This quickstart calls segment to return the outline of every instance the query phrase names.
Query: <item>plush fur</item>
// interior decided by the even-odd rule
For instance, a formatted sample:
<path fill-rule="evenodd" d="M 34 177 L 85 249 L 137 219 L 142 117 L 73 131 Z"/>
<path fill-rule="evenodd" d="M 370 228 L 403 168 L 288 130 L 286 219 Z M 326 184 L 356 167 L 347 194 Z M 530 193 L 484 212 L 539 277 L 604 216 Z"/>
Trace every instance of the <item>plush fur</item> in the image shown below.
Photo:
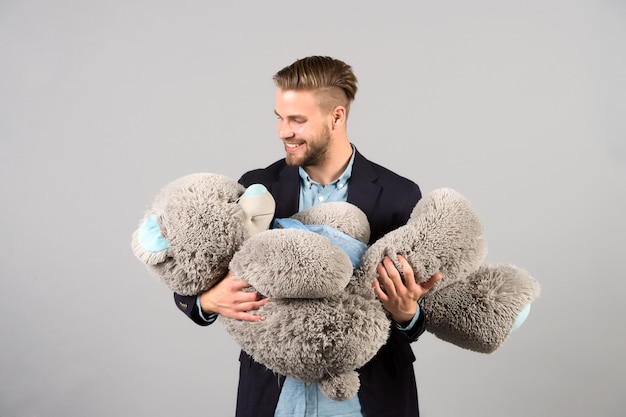
<path fill-rule="evenodd" d="M 444 278 L 419 302 L 426 316 L 427 330 L 442 339 L 463 348 L 484 353 L 491 353 L 499 347 L 513 330 L 518 318 L 523 321 L 524 308 L 529 307 L 531 302 L 539 296 L 540 290 L 539 283 L 524 270 L 511 265 L 482 265 L 487 252 L 486 245 L 482 236 L 483 228 L 478 217 L 467 200 L 460 194 L 452 189 L 442 188 L 432 192 L 417 203 L 407 224 L 385 235 L 370 247 L 356 275 L 359 280 L 369 281 L 376 266 L 385 255 L 397 260 L 396 254 L 401 254 L 406 258 L 422 283 L 439 271 Z"/>
<path fill-rule="evenodd" d="M 348 289 L 358 283 L 352 280 L 353 265 L 344 251 L 326 238 L 308 230 L 290 229 L 273 229 L 261 233 L 247 240 L 233 258 L 230 265 L 236 277 L 249 283 L 258 291 L 272 300 L 257 312 L 267 319 L 258 323 L 254 323 L 224 318 L 223 322 L 226 329 L 246 352 L 259 362 L 278 373 L 307 381 L 318 381 L 321 390 L 331 399 L 344 400 L 353 397 L 358 391 L 359 381 L 356 369 L 366 364 L 386 341 L 390 323 L 383 308 L 373 295 L 371 283 L 358 282 L 368 287 L 355 292 Z M 304 224 L 313 225 L 324 224 L 359 239 L 364 243 L 368 242 L 370 231 L 365 213 L 349 203 L 326 203 L 301 212 L 294 216 Z"/>
<path fill-rule="evenodd" d="M 293 229 L 268 229 L 273 210 L 273 200 L 267 191 L 243 187 L 234 181 L 216 174 L 197 174 L 179 179 L 164 188 L 146 213 L 132 239 L 134 254 L 169 288 L 182 294 L 193 295 L 210 288 L 230 270 L 271 301 L 256 312 L 266 318 L 261 322 L 246 322 L 222 318 L 226 330 L 249 355 L 273 371 L 307 381 L 319 381 L 320 389 L 331 398 L 342 401 L 355 395 L 359 387 L 357 369 L 369 361 L 387 340 L 391 320 L 374 294 L 371 283 L 376 277 L 376 267 L 385 256 L 404 255 L 423 282 L 438 271 L 444 277 L 419 303 L 427 319 L 427 330 L 444 340 L 464 348 L 480 352 L 492 352 L 502 344 L 532 301 L 539 295 L 539 285 L 527 272 L 512 265 L 482 265 L 487 251 L 480 222 L 465 198 L 451 189 L 437 189 L 416 204 L 408 224 L 387 234 L 368 249 L 356 271 L 346 252 L 325 237 L 309 230 Z M 366 217 L 359 209 L 348 203 L 325 203 L 292 216 L 306 225 L 323 224 L 363 242 L 368 242 L 370 232 Z M 158 230 L 150 227 L 150 219 L 156 219 Z M 153 245 L 146 235 L 160 244 Z"/>
<path fill-rule="evenodd" d="M 132 238 L 132 248 L 138 259 L 144 263 L 152 273 L 172 290 L 183 295 L 193 295 L 205 291 L 227 274 L 230 261 L 248 235 L 243 209 L 237 202 L 245 191 L 244 187 L 226 176 L 211 174 L 193 174 L 176 179 L 164 187 L 146 212 Z M 170 246 L 167 250 L 154 251 L 146 250 L 139 242 L 141 227 L 151 216 L 156 216 L 161 234 Z"/>

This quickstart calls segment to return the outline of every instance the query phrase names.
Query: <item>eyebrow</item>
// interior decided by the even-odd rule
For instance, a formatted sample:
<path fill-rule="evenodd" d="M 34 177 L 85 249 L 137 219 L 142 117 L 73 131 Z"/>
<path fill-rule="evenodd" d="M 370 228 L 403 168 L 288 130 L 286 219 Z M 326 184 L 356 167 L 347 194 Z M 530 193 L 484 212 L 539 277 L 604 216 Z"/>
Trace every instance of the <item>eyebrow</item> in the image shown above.
<path fill-rule="evenodd" d="M 306 120 L 308 118 L 304 115 L 300 114 L 293 114 L 295 115 L 290 115 L 286 116 L 287 119 L 291 119 L 292 120 L 297 118 L 301 118 Z M 282 118 L 284 116 L 281 116 L 274 108 L 274 114 L 277 116 Z"/>

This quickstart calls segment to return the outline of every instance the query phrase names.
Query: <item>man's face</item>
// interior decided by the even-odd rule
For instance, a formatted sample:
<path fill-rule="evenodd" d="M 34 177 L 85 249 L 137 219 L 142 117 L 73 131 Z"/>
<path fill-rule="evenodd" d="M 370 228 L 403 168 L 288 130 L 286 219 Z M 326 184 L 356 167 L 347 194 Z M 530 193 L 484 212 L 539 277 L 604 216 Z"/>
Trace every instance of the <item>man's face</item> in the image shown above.
<path fill-rule="evenodd" d="M 322 164 L 326 156 L 331 141 L 330 114 L 323 114 L 314 95 L 311 91 L 282 90 L 277 89 L 275 112 L 278 118 L 278 134 L 285 146 L 287 165 L 307 167 Z"/>

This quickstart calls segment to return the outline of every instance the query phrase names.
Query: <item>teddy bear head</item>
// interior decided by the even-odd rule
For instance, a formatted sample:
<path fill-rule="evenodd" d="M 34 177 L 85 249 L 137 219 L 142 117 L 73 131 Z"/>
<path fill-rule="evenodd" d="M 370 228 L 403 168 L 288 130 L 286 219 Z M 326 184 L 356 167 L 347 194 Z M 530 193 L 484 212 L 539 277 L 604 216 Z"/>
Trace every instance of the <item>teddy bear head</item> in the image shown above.
<path fill-rule="evenodd" d="M 195 295 L 210 288 L 228 273 L 230 261 L 246 239 L 268 228 L 273 217 L 275 206 L 273 198 L 264 186 L 256 184 L 246 188 L 237 182 L 225 176 L 211 173 L 196 173 L 176 179 L 162 189 L 148 209 L 132 237 L 132 246 L 135 256 L 148 267 L 151 273 L 168 286 L 171 290 L 183 295 Z"/>

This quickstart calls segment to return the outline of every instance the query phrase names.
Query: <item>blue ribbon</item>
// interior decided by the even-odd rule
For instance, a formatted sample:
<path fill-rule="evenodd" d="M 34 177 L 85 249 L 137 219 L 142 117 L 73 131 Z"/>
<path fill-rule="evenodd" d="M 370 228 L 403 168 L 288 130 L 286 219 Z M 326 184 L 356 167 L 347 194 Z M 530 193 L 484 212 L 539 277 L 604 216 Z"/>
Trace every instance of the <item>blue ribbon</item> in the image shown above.
<path fill-rule="evenodd" d="M 276 219 L 273 226 L 274 228 L 281 227 L 286 229 L 289 228 L 311 231 L 325 237 L 338 246 L 348 255 L 354 268 L 358 268 L 361 262 L 361 260 L 368 247 L 366 244 L 340 231 L 331 227 L 323 225 L 306 225 L 295 219 L 289 218 L 284 218 L 282 219 Z"/>

